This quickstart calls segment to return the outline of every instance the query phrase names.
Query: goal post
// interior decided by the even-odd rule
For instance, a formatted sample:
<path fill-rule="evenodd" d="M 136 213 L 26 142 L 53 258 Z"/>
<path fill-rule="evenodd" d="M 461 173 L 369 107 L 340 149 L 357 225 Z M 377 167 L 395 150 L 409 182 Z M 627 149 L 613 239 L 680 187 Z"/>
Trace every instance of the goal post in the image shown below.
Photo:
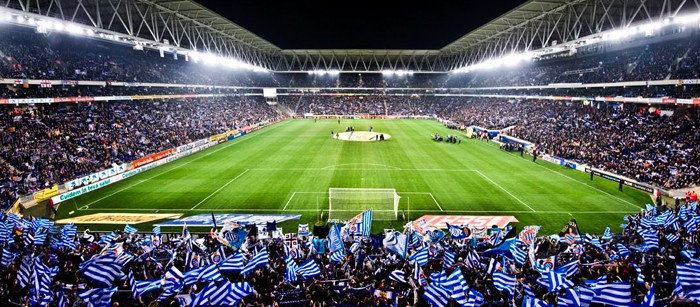
<path fill-rule="evenodd" d="M 400 198 L 395 189 L 377 188 L 329 188 L 328 196 L 329 200 L 328 219 L 347 220 L 368 209 L 373 209 L 373 220 L 397 220 Z"/>

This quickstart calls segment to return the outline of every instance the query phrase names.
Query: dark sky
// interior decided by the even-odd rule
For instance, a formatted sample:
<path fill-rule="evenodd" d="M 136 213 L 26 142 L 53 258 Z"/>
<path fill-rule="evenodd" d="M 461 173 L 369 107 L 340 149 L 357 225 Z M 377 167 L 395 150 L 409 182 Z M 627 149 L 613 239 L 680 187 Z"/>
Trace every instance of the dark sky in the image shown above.
<path fill-rule="evenodd" d="M 439 49 L 493 19 L 527 1 L 524 0 L 502 0 L 480 1 L 468 0 L 434 1 L 427 0 L 415 1 L 373 0 L 340 1 L 336 0 L 316 1 L 297 0 L 287 1 L 253 0 L 194 0 L 283 49 Z"/>

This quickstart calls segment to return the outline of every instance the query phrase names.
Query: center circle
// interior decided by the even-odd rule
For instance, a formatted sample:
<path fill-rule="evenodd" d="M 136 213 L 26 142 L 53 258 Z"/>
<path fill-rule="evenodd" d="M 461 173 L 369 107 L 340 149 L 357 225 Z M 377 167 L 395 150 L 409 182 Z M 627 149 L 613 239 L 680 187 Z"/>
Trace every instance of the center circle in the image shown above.
<path fill-rule="evenodd" d="M 344 141 L 354 141 L 365 142 L 380 141 L 382 134 L 385 141 L 392 137 L 388 134 L 379 132 L 357 131 L 352 132 L 343 132 L 336 134 L 338 135 L 333 137 Z"/>

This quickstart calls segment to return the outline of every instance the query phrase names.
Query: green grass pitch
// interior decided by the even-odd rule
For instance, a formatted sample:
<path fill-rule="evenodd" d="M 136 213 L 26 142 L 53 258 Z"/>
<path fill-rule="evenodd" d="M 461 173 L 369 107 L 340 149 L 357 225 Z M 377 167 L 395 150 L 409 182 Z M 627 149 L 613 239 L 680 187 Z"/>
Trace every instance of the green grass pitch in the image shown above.
<path fill-rule="evenodd" d="M 650 200 L 648 195 L 628 188 L 619 193 L 616 183 L 597 178 L 592 183 L 586 174 L 541 161 L 533 163 L 531 157 L 520 158 L 519 154 L 500 151 L 496 143 L 465 139 L 461 144 L 436 143 L 429 136 L 437 132 L 443 135 L 459 133 L 431 120 L 342 120 L 339 125 L 336 120 L 288 120 L 117 183 L 61 204 L 57 219 L 68 217 L 68 211 L 75 211 L 74 216 L 103 212 L 122 213 L 181 213 L 185 215 L 208 213 L 277 213 L 302 214 L 302 220 L 283 223 L 284 228 L 296 231 L 296 223 L 315 223 L 321 219 L 321 211 L 328 212 L 328 188 L 395 188 L 401 197 L 399 210 L 408 212 L 408 218 L 412 220 L 426 214 L 475 215 L 513 215 L 520 221 L 517 226 L 542 225 L 543 234 L 557 233 L 570 218 L 576 218 L 582 231 L 601 234 L 606 225 L 617 231 L 624 215 L 637 212 Z M 390 134 L 392 139 L 382 142 L 353 142 L 331 139 L 331 131 L 344 131 L 346 126 L 354 126 L 357 131 L 366 131 L 373 125 L 374 131 Z M 374 221 L 373 232 L 389 227 L 401 228 L 406 222 L 399 213 L 399 220 L 394 222 Z M 92 229 L 113 229 L 117 227 L 90 225 Z"/>

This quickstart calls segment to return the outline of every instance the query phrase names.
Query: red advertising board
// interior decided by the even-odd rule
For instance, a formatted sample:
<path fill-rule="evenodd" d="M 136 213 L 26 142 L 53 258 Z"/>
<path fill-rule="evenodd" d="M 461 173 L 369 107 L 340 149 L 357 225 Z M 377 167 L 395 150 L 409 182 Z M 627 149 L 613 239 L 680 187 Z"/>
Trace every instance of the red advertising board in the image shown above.
<path fill-rule="evenodd" d="M 698 105 L 700 105 L 700 98 L 694 98 L 693 100 L 693 104 Z"/>
<path fill-rule="evenodd" d="M 6 99 L 0 99 L 0 104 L 8 104 L 8 100 Z"/>
<path fill-rule="evenodd" d="M 509 223 L 520 222 L 513 216 L 465 216 L 443 215 L 425 215 L 418 219 L 425 219 L 426 222 L 433 227 L 443 229 L 447 228 L 446 223 L 453 225 L 468 225 L 469 227 L 484 228 L 489 228 L 495 225 L 500 228 L 506 227 Z"/>
<path fill-rule="evenodd" d="M 135 168 L 145 165 L 164 158 L 173 154 L 173 149 L 169 149 L 164 151 L 144 157 L 136 160 L 132 161 L 132 167 Z"/>
<path fill-rule="evenodd" d="M 675 103 L 677 102 L 676 98 L 672 98 L 664 97 L 662 99 L 662 103 Z"/>

